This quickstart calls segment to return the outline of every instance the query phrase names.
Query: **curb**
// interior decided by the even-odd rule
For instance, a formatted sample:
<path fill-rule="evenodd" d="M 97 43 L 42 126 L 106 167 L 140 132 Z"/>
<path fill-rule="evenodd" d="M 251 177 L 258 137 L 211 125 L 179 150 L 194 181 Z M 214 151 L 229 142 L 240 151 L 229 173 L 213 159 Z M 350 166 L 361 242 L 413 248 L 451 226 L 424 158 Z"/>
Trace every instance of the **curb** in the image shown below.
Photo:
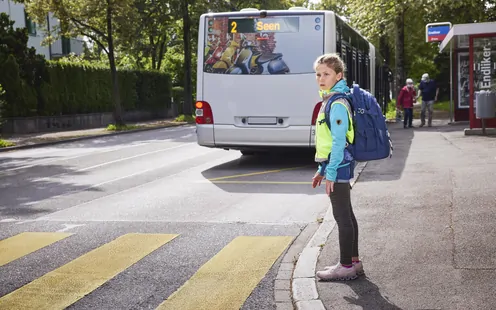
<path fill-rule="evenodd" d="M 330 203 L 323 221 L 300 254 L 296 263 L 291 280 L 291 294 L 293 302 L 298 310 L 325 310 L 324 305 L 320 299 L 317 291 L 315 275 L 317 262 L 321 251 L 326 242 L 328 237 L 336 225 L 332 213 L 332 208 Z M 350 183 L 353 187 L 366 166 L 368 162 L 359 162 L 355 168 L 355 177 Z"/>
<path fill-rule="evenodd" d="M 13 151 L 23 149 L 27 149 L 43 147 L 53 145 L 91 139 L 103 137 L 113 136 L 148 131 L 173 127 L 178 127 L 182 126 L 193 125 L 189 123 L 184 124 L 182 123 L 180 124 L 172 124 L 165 126 L 152 127 L 122 131 L 115 132 L 102 134 L 98 135 L 91 135 L 74 138 L 64 139 L 59 140 L 55 141 L 45 142 L 30 144 L 15 146 L 0 148 L 0 153 L 3 152 Z"/>

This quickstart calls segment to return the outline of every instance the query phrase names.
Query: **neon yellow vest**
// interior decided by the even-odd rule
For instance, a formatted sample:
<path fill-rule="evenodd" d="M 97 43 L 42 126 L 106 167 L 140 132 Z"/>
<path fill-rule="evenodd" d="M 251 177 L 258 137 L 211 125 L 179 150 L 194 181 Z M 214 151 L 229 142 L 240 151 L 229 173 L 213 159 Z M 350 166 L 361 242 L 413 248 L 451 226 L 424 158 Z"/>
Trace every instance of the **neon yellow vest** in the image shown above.
<path fill-rule="evenodd" d="M 331 132 L 327 125 L 325 121 L 325 111 L 327 104 L 331 104 L 328 100 L 326 103 L 322 105 L 317 118 L 315 126 L 316 128 L 315 145 L 316 149 L 315 162 L 323 162 L 328 160 L 329 155 L 332 150 L 332 137 Z M 351 112 L 351 108 L 348 102 L 344 99 L 339 99 L 331 103 L 334 104 L 341 104 L 345 106 L 348 112 L 348 119 L 349 123 L 348 130 L 346 134 L 347 141 L 352 144 L 354 140 L 354 129 L 352 125 Z"/>

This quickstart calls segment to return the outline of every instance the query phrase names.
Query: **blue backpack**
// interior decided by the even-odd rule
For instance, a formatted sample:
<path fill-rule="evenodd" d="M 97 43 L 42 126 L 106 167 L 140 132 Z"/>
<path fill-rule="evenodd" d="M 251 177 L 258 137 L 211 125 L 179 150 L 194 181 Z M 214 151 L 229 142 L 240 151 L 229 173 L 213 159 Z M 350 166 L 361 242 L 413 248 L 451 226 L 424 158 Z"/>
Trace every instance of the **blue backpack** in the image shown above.
<path fill-rule="evenodd" d="M 354 142 L 347 147 L 356 161 L 367 161 L 384 159 L 392 156 L 393 147 L 389 132 L 387 128 L 386 119 L 375 97 L 369 92 L 360 88 L 358 84 L 354 84 L 351 93 L 339 93 L 332 96 L 329 100 L 331 103 L 340 98 L 345 98 L 350 104 L 352 111 L 352 120 L 354 128 Z M 327 104 L 325 112 L 325 121 L 329 128 L 331 128 L 329 115 L 330 113 L 331 104 Z"/>

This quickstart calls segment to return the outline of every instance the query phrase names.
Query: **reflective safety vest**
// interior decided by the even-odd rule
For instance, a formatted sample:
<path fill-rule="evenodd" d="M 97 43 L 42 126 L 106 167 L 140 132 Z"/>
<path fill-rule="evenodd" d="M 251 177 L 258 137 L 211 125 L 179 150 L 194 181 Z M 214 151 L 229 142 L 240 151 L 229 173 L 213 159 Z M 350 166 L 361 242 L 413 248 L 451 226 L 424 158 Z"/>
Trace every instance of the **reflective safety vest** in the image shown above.
<path fill-rule="evenodd" d="M 354 139 L 354 129 L 351 116 L 351 107 L 348 101 L 344 99 L 339 99 L 331 103 L 329 101 L 330 97 L 326 103 L 322 105 L 317 118 L 315 126 L 316 128 L 315 143 L 316 149 L 315 162 L 323 162 L 328 161 L 330 154 L 332 150 L 332 137 L 331 132 L 325 121 L 325 112 L 327 104 L 341 104 L 345 106 L 348 112 L 348 119 L 349 123 L 348 130 L 346 134 L 346 139 L 348 143 L 353 143 Z"/>

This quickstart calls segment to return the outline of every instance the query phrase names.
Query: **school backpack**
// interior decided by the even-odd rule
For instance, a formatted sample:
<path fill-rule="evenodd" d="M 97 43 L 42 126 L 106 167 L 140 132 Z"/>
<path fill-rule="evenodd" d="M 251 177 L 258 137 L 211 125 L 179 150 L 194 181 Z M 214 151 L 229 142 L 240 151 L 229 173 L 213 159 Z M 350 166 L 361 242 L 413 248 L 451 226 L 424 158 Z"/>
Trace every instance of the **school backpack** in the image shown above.
<path fill-rule="evenodd" d="M 356 161 L 368 161 L 384 159 L 392 156 L 393 146 L 387 126 L 385 117 L 375 97 L 369 92 L 361 88 L 355 83 L 350 93 L 339 93 L 332 96 L 329 100 L 331 103 L 340 98 L 345 98 L 350 104 L 355 136 L 353 144 L 349 144 L 347 147 Z M 327 104 L 325 112 L 325 120 L 329 128 L 331 128 L 329 113 L 330 115 L 331 104 Z"/>

